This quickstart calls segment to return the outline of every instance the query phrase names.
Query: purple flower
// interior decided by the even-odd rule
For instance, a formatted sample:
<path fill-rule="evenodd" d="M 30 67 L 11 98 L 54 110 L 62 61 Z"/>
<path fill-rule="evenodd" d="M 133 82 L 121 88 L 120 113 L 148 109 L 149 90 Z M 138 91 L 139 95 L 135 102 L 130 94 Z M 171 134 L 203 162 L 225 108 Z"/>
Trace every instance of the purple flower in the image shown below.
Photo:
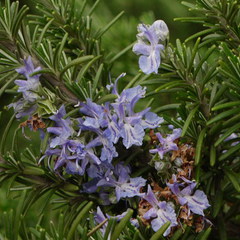
<path fill-rule="evenodd" d="M 138 27 L 138 36 L 137 34 L 138 41 L 133 47 L 133 52 L 138 55 L 141 55 L 139 59 L 139 66 L 142 71 L 146 74 L 154 73 L 158 73 L 158 69 L 160 65 L 161 60 L 160 57 L 160 51 L 164 49 L 164 46 L 161 44 L 159 44 L 159 41 L 163 41 L 167 38 L 168 34 L 168 28 L 164 21 L 160 20 L 157 20 L 150 26 L 143 24 L 139 24 Z"/>
<path fill-rule="evenodd" d="M 111 104 L 118 118 L 118 127 L 119 133 L 123 140 L 123 143 L 126 148 L 130 148 L 133 145 L 141 146 L 145 133 L 144 129 L 149 128 L 155 128 L 159 126 L 163 121 L 163 119 L 159 117 L 154 113 L 149 112 L 150 108 L 148 108 L 140 112 L 135 113 L 134 109 L 135 105 L 140 99 L 144 97 L 146 89 L 140 86 L 136 86 L 136 87 L 123 90 L 121 94 L 118 93 L 117 86 L 118 78 L 113 86 L 113 84 L 110 86 L 113 87 L 112 93 L 117 95 L 117 98 L 114 103 Z"/>
<path fill-rule="evenodd" d="M 233 141 L 233 140 L 238 138 L 238 135 L 235 133 L 233 133 L 227 137 L 224 141 L 224 142 L 231 141 L 232 141 L 231 146 L 234 146 L 238 144 L 240 142 L 238 141 Z"/>
<path fill-rule="evenodd" d="M 183 177 L 180 178 L 183 180 L 183 183 L 178 183 L 175 175 L 173 175 L 173 179 L 174 183 L 170 184 L 170 183 L 167 184 L 173 193 L 177 196 L 178 200 L 181 205 L 187 205 L 188 207 L 193 213 L 204 216 L 204 214 L 203 210 L 207 209 L 210 206 L 207 197 L 203 191 L 197 190 L 196 190 L 193 195 L 193 191 L 196 186 L 196 182 L 191 181 Z M 183 190 L 180 190 L 180 186 L 181 188 Z M 184 185 L 188 184 L 187 185 L 187 186 Z"/>
<path fill-rule="evenodd" d="M 19 86 L 18 91 L 18 92 L 22 92 L 23 96 L 24 99 L 30 102 L 35 102 L 38 97 L 39 96 L 35 93 L 38 89 L 40 85 L 39 79 L 40 75 L 29 76 L 32 74 L 42 69 L 39 66 L 35 69 L 32 62 L 30 55 L 27 60 L 24 60 L 25 66 L 22 67 L 15 70 L 18 72 L 18 73 L 23 75 L 28 79 L 26 80 L 14 80 L 15 84 Z"/>
<path fill-rule="evenodd" d="M 98 105 L 94 103 L 89 99 L 88 99 L 86 104 L 84 104 L 80 111 L 89 117 L 85 117 L 85 120 L 79 118 L 80 129 L 84 131 L 91 131 L 97 134 L 97 137 L 95 138 L 87 144 L 86 148 L 93 148 L 98 146 L 102 146 L 100 159 L 103 161 L 107 160 L 110 163 L 114 157 L 119 156 L 113 144 L 117 142 L 120 136 L 116 118 L 117 118 L 116 114 L 113 116 L 111 115 L 109 107 L 109 103 L 106 103 L 105 106 Z"/>
<path fill-rule="evenodd" d="M 178 150 L 178 147 L 176 143 L 173 142 L 181 136 L 182 129 L 174 129 L 172 134 L 168 134 L 166 138 L 163 138 L 161 134 L 160 133 L 156 133 L 156 135 L 159 141 L 160 145 L 155 149 L 151 149 L 150 152 L 151 153 L 156 154 L 154 153 L 158 153 L 160 157 L 160 159 L 163 159 L 164 154 L 170 151 L 174 151 Z"/>
<path fill-rule="evenodd" d="M 104 179 L 107 183 L 109 180 L 109 185 L 108 183 L 103 187 L 111 187 L 113 186 L 112 182 L 113 178 L 113 170 L 114 168 L 112 164 L 105 161 L 106 162 L 102 162 L 99 164 L 91 164 L 89 168 L 88 167 L 87 172 L 88 176 L 92 179 L 88 182 L 83 184 L 83 191 L 88 193 L 92 193 L 97 192 L 98 188 L 99 188 L 98 183 L 102 180 Z M 108 198 L 108 194 L 106 195 L 104 195 L 104 196 L 109 203 L 110 205 L 110 202 Z M 111 178 L 111 182 L 110 180 Z"/>
<path fill-rule="evenodd" d="M 88 99 L 86 104 L 80 104 L 83 106 L 79 111 L 87 116 L 79 119 L 80 129 L 84 131 L 91 131 L 97 134 L 97 137 L 88 143 L 86 147 L 89 148 L 94 148 L 98 146 L 102 146 L 100 161 L 106 161 L 111 162 L 113 158 L 119 156 L 113 144 L 116 144 L 122 137 L 123 144 L 126 148 L 130 148 L 133 145 L 141 146 L 145 133 L 145 128 L 157 128 L 163 121 L 163 119 L 159 117 L 154 113 L 149 112 L 150 108 L 149 108 L 137 113 L 134 110 L 135 105 L 139 100 L 139 99 L 144 97 L 146 90 L 140 86 L 137 86 L 133 88 L 125 89 L 119 95 L 117 85 L 118 80 L 126 74 L 122 74 L 116 79 L 115 83 L 107 86 L 108 89 L 112 88 L 112 94 L 115 94 L 117 97 L 114 103 L 106 102 L 104 106 L 92 102 L 92 100 Z"/>
<path fill-rule="evenodd" d="M 65 165 L 66 171 L 69 174 L 73 174 L 84 175 L 88 164 L 91 163 L 99 164 L 100 160 L 88 149 L 79 141 L 77 140 L 65 140 L 65 142 L 58 146 L 58 148 L 51 149 L 51 148 L 48 149 L 43 157 L 48 156 L 57 156 L 57 159 L 54 167 L 54 171 Z"/>
<path fill-rule="evenodd" d="M 146 212 L 142 217 L 148 220 L 151 220 L 151 225 L 153 229 L 155 232 L 159 230 L 165 223 L 169 221 L 171 223 L 168 229 L 164 232 L 164 236 L 167 236 L 170 232 L 172 227 L 178 225 L 175 211 L 171 204 L 164 201 L 158 201 L 149 184 L 148 187 L 148 191 L 146 195 L 143 198 L 149 202 L 152 206 L 152 208 Z"/>
<path fill-rule="evenodd" d="M 17 119 L 21 118 L 25 116 L 31 116 L 37 109 L 37 104 L 29 105 L 27 101 L 25 101 L 22 97 L 20 100 L 14 103 L 10 103 L 12 104 L 8 105 L 9 109 L 11 107 L 13 107 L 15 113 L 17 113 L 16 116 Z"/>
<path fill-rule="evenodd" d="M 15 84 L 19 86 L 18 91 L 22 93 L 23 97 L 18 101 L 9 105 L 8 107 L 13 107 L 16 114 L 16 118 L 20 118 L 25 116 L 29 116 L 33 114 L 36 111 L 37 107 L 36 101 L 39 97 L 37 93 L 38 90 L 41 84 L 40 85 L 39 79 L 40 75 L 29 76 L 32 74 L 37 71 L 41 69 L 40 67 L 34 68 L 30 55 L 27 60 L 24 60 L 24 66 L 20 68 L 16 69 L 16 71 L 20 74 L 24 75 L 27 79 L 28 80 L 14 80 Z"/>
<path fill-rule="evenodd" d="M 101 151 L 101 155 L 100 157 L 101 161 L 108 161 L 109 163 L 111 162 L 113 158 L 118 156 L 118 154 L 116 151 L 116 149 L 113 144 L 111 140 L 111 133 L 107 130 L 103 131 L 99 130 L 98 133 L 98 137 L 97 137 L 88 143 L 86 146 L 87 149 L 92 148 L 99 146 L 102 146 Z"/>
<path fill-rule="evenodd" d="M 107 219 L 113 218 L 118 220 L 116 221 L 120 221 L 127 213 L 127 211 L 126 211 L 119 215 L 113 216 L 109 216 L 111 215 L 106 214 L 106 217 L 103 213 L 100 208 L 101 207 L 97 207 L 97 212 L 94 213 L 94 219 L 97 224 L 99 224 L 106 220 Z M 107 224 L 106 222 L 101 228 L 100 230 L 102 233 L 102 235 L 104 235 L 106 230 Z M 138 227 L 138 223 L 136 219 L 132 219 L 131 217 L 130 222 L 131 222 L 133 226 Z M 109 233 L 108 239 L 110 240 L 111 235 Z"/>
<path fill-rule="evenodd" d="M 105 127 L 107 126 L 106 117 L 106 112 L 104 111 L 104 107 L 93 102 L 92 101 L 91 99 L 87 99 L 87 103 L 81 103 L 82 107 L 81 106 L 80 112 L 87 116 L 89 116 L 86 123 L 89 122 L 90 124 L 90 126 L 94 126 L 96 124 L 98 125 L 94 127 L 96 128 L 99 128 L 101 125 L 101 127 Z M 91 120 L 91 124 L 90 122 Z"/>
<path fill-rule="evenodd" d="M 146 180 L 141 177 L 131 178 L 129 174 L 130 174 L 130 169 L 128 166 L 124 166 L 121 162 L 114 167 L 110 164 L 108 162 L 106 166 L 105 162 L 100 165 L 92 165 L 87 171 L 89 177 L 94 178 L 87 185 L 92 192 L 96 192 L 98 188 L 105 189 L 110 189 L 115 190 L 116 201 L 118 201 L 122 198 L 129 198 L 137 196 L 143 196 L 143 193 L 140 193 L 140 189 L 146 184 Z M 85 191 L 89 192 L 85 184 L 84 189 Z"/>
<path fill-rule="evenodd" d="M 76 174 L 83 175 L 85 172 L 86 167 L 89 161 L 89 159 L 85 150 L 85 146 L 78 141 L 76 140 L 67 140 L 62 146 L 61 152 L 58 158 L 54 167 L 55 171 L 57 169 L 64 164 L 66 164 L 66 172 L 70 174 Z"/>
<path fill-rule="evenodd" d="M 51 140 L 50 145 L 51 148 L 55 148 L 56 146 L 64 144 L 67 139 L 74 133 L 74 131 L 71 126 L 72 124 L 70 119 L 69 118 L 65 119 L 63 118 L 66 114 L 65 108 L 64 105 L 62 105 L 56 114 L 50 117 L 51 120 L 55 121 L 55 127 L 48 127 L 47 130 L 48 132 L 53 134 L 57 136 Z"/>
<path fill-rule="evenodd" d="M 143 196 L 143 193 L 140 193 L 140 189 L 146 184 L 146 180 L 141 177 L 131 178 L 130 179 L 129 173 L 130 175 L 130 171 L 129 167 L 123 165 L 123 164 L 120 163 L 115 166 L 114 173 L 115 179 L 113 180 L 108 181 L 108 182 L 112 181 L 112 183 L 115 188 L 116 198 L 118 202 L 121 198 L 125 198 L 127 197 L 129 198 L 137 196 Z M 104 181 L 97 185 L 105 185 Z"/>
<path fill-rule="evenodd" d="M 25 66 L 22 67 L 15 70 L 18 72 L 18 73 L 23 75 L 27 78 L 35 78 L 36 79 L 40 77 L 39 73 L 38 75 L 35 75 L 31 77 L 30 77 L 31 73 L 32 75 L 33 73 L 41 70 L 41 67 L 34 68 L 34 66 L 30 55 L 27 60 L 26 58 L 24 61 Z"/>
<path fill-rule="evenodd" d="M 50 148 L 46 152 L 45 156 L 50 156 L 54 155 L 58 157 L 54 167 L 54 171 L 63 166 L 67 167 L 66 168 L 66 172 L 70 174 L 75 174 L 84 175 L 88 163 L 93 163 L 100 164 L 101 162 L 95 154 L 94 154 L 92 149 L 88 147 L 88 148 L 78 140 L 71 139 L 75 133 L 72 127 L 72 123 L 69 118 L 63 119 L 66 114 L 64 105 L 62 105 L 56 114 L 49 118 L 55 122 L 55 126 L 47 128 L 47 132 L 57 135 L 50 140 Z"/>

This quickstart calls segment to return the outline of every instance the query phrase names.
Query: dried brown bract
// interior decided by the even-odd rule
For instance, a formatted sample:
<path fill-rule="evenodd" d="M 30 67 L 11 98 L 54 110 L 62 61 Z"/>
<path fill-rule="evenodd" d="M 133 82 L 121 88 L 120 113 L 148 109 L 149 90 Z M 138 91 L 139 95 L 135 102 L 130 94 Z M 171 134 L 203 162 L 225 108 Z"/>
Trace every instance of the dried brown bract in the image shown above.
<path fill-rule="evenodd" d="M 150 144 L 153 145 L 155 145 L 158 141 L 158 139 L 156 135 L 155 134 L 153 129 L 150 129 L 149 135 L 151 140 L 150 139 Z"/>
<path fill-rule="evenodd" d="M 33 116 L 29 119 L 23 122 L 18 126 L 21 128 L 28 127 L 34 131 L 37 131 L 38 129 L 42 129 L 46 128 L 46 125 L 45 124 L 37 114 Z"/>
<path fill-rule="evenodd" d="M 150 209 L 152 208 L 151 204 L 147 201 L 143 199 L 139 202 L 138 207 L 138 215 L 139 215 L 141 220 L 144 225 L 148 225 L 150 224 L 150 220 L 145 220 L 147 219 L 143 218 L 144 214 Z"/>
<path fill-rule="evenodd" d="M 174 161 L 178 158 L 180 158 L 182 162 L 181 169 L 178 173 L 178 176 L 182 176 L 186 178 L 191 179 L 192 174 L 193 170 L 194 160 L 195 152 L 195 148 L 188 144 L 183 144 L 181 145 L 180 145 L 178 150 L 177 151 L 173 151 L 171 158 L 171 161 Z"/>
<path fill-rule="evenodd" d="M 196 231 L 198 233 L 202 231 L 204 227 L 205 223 L 204 218 L 201 216 L 200 216 L 196 218 L 194 224 L 196 228 L 195 232 Z"/>
<path fill-rule="evenodd" d="M 193 224 L 193 216 L 190 212 L 187 206 L 185 205 L 180 207 L 180 212 L 178 217 L 180 222 L 180 220 L 184 220 L 182 221 L 189 226 L 192 226 Z"/>

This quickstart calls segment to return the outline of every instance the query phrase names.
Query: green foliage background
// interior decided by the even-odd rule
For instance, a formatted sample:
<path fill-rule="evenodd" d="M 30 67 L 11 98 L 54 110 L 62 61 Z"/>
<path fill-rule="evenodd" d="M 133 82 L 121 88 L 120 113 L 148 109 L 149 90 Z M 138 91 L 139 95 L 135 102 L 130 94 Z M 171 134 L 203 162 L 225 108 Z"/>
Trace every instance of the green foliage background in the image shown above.
<path fill-rule="evenodd" d="M 225 240 L 229 239 L 236 240 L 240 238 L 240 160 L 239 156 L 240 144 L 233 146 L 224 140 L 233 132 L 239 133 L 240 73 L 239 47 L 240 41 L 240 5 L 239 1 L 225 0 L 193 0 L 188 3 L 184 2 L 185 7 L 176 0 L 167 1 L 163 0 L 139 1 L 116 0 L 112 1 L 103 0 L 93 13 L 92 31 L 96 32 L 105 27 L 120 11 L 125 11 L 125 15 L 120 18 L 101 38 L 102 46 L 101 52 L 104 56 L 104 66 L 98 89 L 105 85 L 110 71 L 114 79 L 122 72 L 127 72 L 128 76 L 121 87 L 140 84 L 148 86 L 148 98 L 142 102 L 143 107 L 150 103 L 154 111 L 164 116 L 167 122 L 183 129 L 182 137 L 188 140 L 196 146 L 195 168 L 195 177 L 209 198 L 212 206 L 208 213 L 208 217 L 214 224 L 212 228 L 207 229 L 197 236 L 189 227 L 183 234 L 180 230 L 172 239 L 215 239 Z M 34 135 L 30 132 L 25 133 L 32 137 L 31 144 L 17 132 L 17 142 L 13 142 L 13 136 L 19 123 L 15 122 L 10 128 L 5 139 L 4 135 L 13 111 L 6 111 L 6 105 L 10 103 L 16 92 L 13 85 L 6 85 L 6 68 L 10 71 L 16 68 L 18 64 L 3 64 L 8 58 L 3 56 L 4 50 L 3 46 L 8 45 L 1 34 L 1 75 L 0 79 L 1 89 L 0 108 L 1 112 L 0 141 L 5 150 L 16 148 L 15 143 L 20 148 L 21 152 L 10 155 L 4 150 L 4 157 L 8 162 L 7 166 L 1 159 L 1 170 L 0 211 L 2 218 L 0 222 L 0 238 L 7 239 L 65 239 L 79 239 L 80 234 L 84 240 L 88 238 L 87 233 L 94 228 L 93 218 L 91 213 L 87 225 L 85 215 L 93 207 L 78 195 L 76 179 L 72 178 L 62 183 L 53 173 L 47 173 L 48 169 L 44 166 L 36 165 L 41 153 L 33 147 L 39 144 L 38 136 Z M 131 52 L 131 44 L 135 41 L 136 27 L 139 22 L 150 23 L 157 19 L 162 19 L 168 24 L 170 31 L 170 43 L 161 67 L 160 74 L 146 77 L 138 71 L 137 57 Z M 137 230 L 125 225 L 130 216 L 129 214 L 119 225 L 111 219 L 109 226 L 117 232 L 122 232 L 119 239 L 146 239 L 151 230 Z M 56 66 L 48 66 L 44 57 L 39 52 L 43 65 L 50 70 L 62 70 L 60 64 Z M 31 7 L 31 13 L 36 14 L 35 1 L 20 1 L 21 6 L 25 4 Z M 82 83 L 86 84 L 92 73 L 88 68 L 86 72 L 87 77 L 83 78 Z M 90 233 L 94 239 L 102 239 L 98 231 Z M 50 29 L 50 33 L 46 32 L 42 41 L 51 37 L 51 33 L 57 29 Z M 76 87 L 73 83 L 69 88 L 72 92 L 76 93 Z M 97 1 L 88 1 L 87 10 Z M 77 92 L 79 99 L 84 100 L 84 94 Z M 42 18 L 42 29 L 47 20 Z M 175 120 L 179 116 L 183 118 L 181 122 Z M 155 235 L 151 240 L 163 238 Z M 15 56 L 19 65 L 20 56 Z M 98 70 L 101 62 L 95 63 Z M 160 230 L 159 236 L 164 232 L 164 228 Z M 179 18 L 177 22 L 173 22 L 173 18 Z M 80 7 L 82 2 L 75 0 Z M 59 43 L 53 42 L 54 48 Z M 74 41 L 69 44 L 71 48 Z M 94 91 L 93 96 L 98 96 Z M 120 52 L 126 47 L 126 51 Z M 120 53 L 116 60 L 112 61 Z"/>

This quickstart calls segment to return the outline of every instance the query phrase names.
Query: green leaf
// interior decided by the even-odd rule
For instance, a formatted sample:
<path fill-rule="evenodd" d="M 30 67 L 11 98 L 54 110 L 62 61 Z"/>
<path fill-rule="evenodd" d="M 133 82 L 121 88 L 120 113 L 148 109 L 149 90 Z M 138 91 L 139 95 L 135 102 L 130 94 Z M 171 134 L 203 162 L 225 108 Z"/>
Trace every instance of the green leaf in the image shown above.
<path fill-rule="evenodd" d="M 184 87 L 188 85 L 181 80 L 176 80 L 178 81 L 167 82 L 169 83 L 164 84 L 153 91 L 157 92 L 156 93 L 161 91 L 162 90 L 166 90 L 177 87 Z"/>
<path fill-rule="evenodd" d="M 195 71 L 194 72 L 193 76 L 194 80 L 196 78 L 198 73 L 202 67 L 203 64 L 213 52 L 215 50 L 216 46 L 214 45 L 210 47 L 204 55 L 201 60 L 197 65 L 197 67 Z"/>
<path fill-rule="evenodd" d="M 237 106 L 239 106 L 240 105 L 240 101 L 231 101 L 233 102 L 229 102 L 221 104 L 215 106 L 210 110 L 215 111 L 220 110 L 226 108 Z"/>
<path fill-rule="evenodd" d="M 194 61 L 198 48 L 199 44 L 201 40 L 201 38 L 198 38 L 194 46 L 192 51 L 192 55 L 190 61 L 188 65 L 188 71 L 190 71 L 193 65 Z"/>
<path fill-rule="evenodd" d="M 107 225 L 104 236 L 103 240 L 108 240 L 111 233 L 112 229 L 114 229 L 116 224 L 117 224 L 117 219 L 115 218 L 110 218 Z"/>
<path fill-rule="evenodd" d="M 47 114 L 49 115 L 55 113 L 56 111 L 56 106 L 54 105 L 53 104 L 49 99 L 46 99 L 42 100 L 38 100 L 38 102 L 37 102 L 39 107 L 38 110 L 38 115 L 41 116 Z"/>
<path fill-rule="evenodd" d="M 15 19 L 12 31 L 12 35 L 14 39 L 16 37 L 20 26 L 23 20 L 23 19 L 26 15 L 29 9 L 25 4 L 20 10 L 17 15 L 17 18 Z"/>
<path fill-rule="evenodd" d="M 7 179 L 7 184 L 5 186 L 6 192 L 6 196 L 8 199 L 10 192 L 10 190 L 16 179 L 16 177 L 20 174 L 18 173 L 16 174 L 15 174 L 11 176 L 10 175 L 8 181 Z"/>
<path fill-rule="evenodd" d="M 239 112 L 239 109 L 237 108 L 233 108 L 235 109 L 231 109 L 227 111 L 221 113 L 217 115 L 211 119 L 207 122 L 207 125 L 210 125 L 223 119 L 230 116 L 235 114 Z"/>
<path fill-rule="evenodd" d="M 155 109 L 154 112 L 157 113 L 165 111 L 174 110 L 179 108 L 180 104 L 178 103 L 174 103 L 176 104 L 170 104 L 164 105 L 160 107 Z"/>
<path fill-rule="evenodd" d="M 222 129 L 224 129 L 237 123 L 240 121 L 240 114 L 238 114 L 228 120 L 223 122 L 222 125 Z"/>
<path fill-rule="evenodd" d="M 199 107 L 199 105 L 198 105 L 193 109 L 192 109 L 186 120 L 182 129 L 182 133 L 181 135 L 182 137 L 185 136 L 185 135 L 190 124 L 197 111 Z"/>
<path fill-rule="evenodd" d="M 58 230 L 59 240 L 63 240 L 64 232 L 64 221 L 65 217 L 63 213 L 60 213 L 58 220 Z"/>
<path fill-rule="evenodd" d="M 212 229 L 211 228 L 210 226 L 207 230 L 203 230 L 196 239 L 197 240 L 207 240 L 210 234 Z"/>
<path fill-rule="evenodd" d="M 239 176 L 234 172 L 231 170 L 227 168 L 226 169 L 225 167 L 224 172 L 229 179 L 232 183 L 237 192 L 240 192 Z"/>
<path fill-rule="evenodd" d="M 176 39 L 176 47 L 177 53 L 179 57 L 182 61 L 184 64 L 185 62 L 183 54 L 184 55 L 183 53 L 183 49 L 181 41 L 178 39 Z"/>
<path fill-rule="evenodd" d="M 212 145 L 211 144 L 210 153 L 210 166 L 214 166 L 216 161 L 216 148 Z"/>
<path fill-rule="evenodd" d="M 40 176 L 45 174 L 45 171 L 39 167 L 35 167 L 29 166 L 25 168 L 24 167 L 23 174 L 36 176 Z"/>
<path fill-rule="evenodd" d="M 229 136 L 237 130 L 240 129 L 240 123 L 238 124 L 237 124 L 230 128 L 216 141 L 214 145 L 216 147 L 220 144 Z"/>
<path fill-rule="evenodd" d="M 92 55 L 88 55 L 86 56 L 80 57 L 73 60 L 64 67 L 60 73 L 60 79 L 62 79 L 63 74 L 70 68 L 74 66 L 76 66 L 91 60 L 95 57 Z"/>
<path fill-rule="evenodd" d="M 99 3 L 100 1 L 101 0 L 97 0 L 93 5 L 86 15 L 89 16 L 91 16 L 94 11 Z"/>
<path fill-rule="evenodd" d="M 204 139 L 206 134 L 207 128 L 204 128 L 200 133 L 197 141 L 196 148 L 195 163 L 195 165 L 198 165 L 200 161 L 202 149 Z"/>
<path fill-rule="evenodd" d="M 195 38 L 200 37 L 203 35 L 208 34 L 214 32 L 215 32 L 221 28 L 219 27 L 215 27 L 213 28 L 212 28 L 198 32 L 195 34 L 194 34 L 186 39 L 185 42 L 189 42 L 191 40 Z"/>
<path fill-rule="evenodd" d="M 116 226 L 113 231 L 111 238 L 111 240 L 117 240 L 120 234 L 125 227 L 126 225 L 129 221 L 132 216 L 133 212 L 133 210 L 132 209 L 128 209 L 128 212 L 127 213 Z"/>
<path fill-rule="evenodd" d="M 118 20 L 124 13 L 124 11 L 121 12 L 108 24 L 96 34 L 96 39 L 99 39 L 113 24 L 114 26 L 114 23 L 118 21 Z"/>
<path fill-rule="evenodd" d="M 133 48 L 134 43 L 131 44 L 116 54 L 113 58 L 108 61 L 108 63 L 109 65 L 113 63 L 128 51 Z"/>
<path fill-rule="evenodd" d="M 42 153 L 46 153 L 45 152 L 48 146 L 48 142 L 50 135 L 50 133 L 46 131 L 44 138 L 41 142 L 41 146 L 40 147 Z M 48 127 L 52 127 L 54 124 L 52 121 Z"/>
<path fill-rule="evenodd" d="M 0 145 L 0 155 L 3 155 L 5 145 L 7 136 L 8 136 L 8 134 L 13 123 L 15 119 L 15 114 L 13 114 L 11 118 L 8 122 L 7 126 L 5 127 L 4 132 L 2 135 L 2 139 Z"/>
<path fill-rule="evenodd" d="M 82 80 L 84 75 L 85 75 L 85 74 L 93 64 L 94 63 L 103 56 L 100 55 L 95 57 L 90 61 L 88 62 L 90 63 L 85 64 L 87 65 L 83 67 L 79 73 L 76 79 L 77 82 L 80 83 L 81 83 Z"/>
<path fill-rule="evenodd" d="M 226 152 L 219 157 L 219 161 L 223 161 L 224 160 L 232 155 L 240 149 L 240 144 L 238 144 L 232 147 Z"/>
<path fill-rule="evenodd" d="M 228 236 L 227 235 L 226 226 L 226 222 L 223 220 L 225 220 L 223 216 L 221 215 L 223 214 L 219 214 L 219 216 L 217 218 L 217 223 L 219 231 L 218 230 L 219 238 L 221 240 L 229 240 Z"/>
<path fill-rule="evenodd" d="M 72 240 L 76 229 L 78 225 L 83 218 L 89 211 L 92 207 L 93 206 L 93 202 L 89 202 L 80 212 L 75 219 L 72 224 L 68 234 L 67 236 L 67 240 Z"/>
<path fill-rule="evenodd" d="M 57 66 L 59 63 L 61 59 L 61 55 L 63 51 L 65 45 L 69 35 L 67 34 L 69 33 L 65 33 L 65 34 L 62 40 L 60 45 L 58 45 L 57 49 L 54 54 L 53 61 L 53 65 L 55 70 L 57 70 Z"/>
<path fill-rule="evenodd" d="M 95 77 L 93 80 L 93 89 L 92 90 L 94 94 L 95 92 L 97 87 L 100 79 L 101 73 L 102 75 L 103 67 L 103 63 L 101 63 L 101 65 L 99 67 Z"/>
<path fill-rule="evenodd" d="M 12 239 L 16 240 L 18 239 L 18 235 L 21 222 L 21 215 L 23 210 L 24 202 L 24 201 L 26 197 L 26 192 L 27 194 L 26 190 L 24 190 L 18 202 L 18 204 L 14 220 L 14 228 L 13 226 L 14 238 Z"/>
<path fill-rule="evenodd" d="M 108 101 L 112 101 L 116 99 L 118 97 L 114 94 L 108 94 L 104 96 L 97 101 L 98 104 L 100 104 L 104 103 Z"/>
<path fill-rule="evenodd" d="M 42 41 L 46 32 L 52 23 L 55 19 L 51 19 L 45 26 L 41 31 L 41 33 L 38 39 L 37 48 L 39 48 Z"/>
<path fill-rule="evenodd" d="M 45 69 L 42 69 L 31 74 L 30 75 L 30 76 L 34 76 L 40 74 L 54 74 L 53 70 L 52 70 L 48 68 L 43 68 Z"/>
<path fill-rule="evenodd" d="M 5 79 L 6 81 L 5 85 L 1 87 L 0 92 L 0 98 L 2 95 L 6 90 L 13 82 L 16 78 L 17 78 L 18 74 L 14 74 L 12 78 L 8 79 L 8 78 Z M 12 73 L 11 74 L 12 76 Z"/>
<path fill-rule="evenodd" d="M 160 240 L 164 233 L 169 227 L 171 224 L 171 222 L 167 222 L 163 225 L 162 226 L 156 233 L 152 234 L 154 235 L 149 239 L 152 240 Z"/>
<path fill-rule="evenodd" d="M 184 233 L 187 226 L 185 223 L 184 226 L 181 228 L 177 229 L 173 235 L 170 239 L 171 240 L 178 240 L 183 234 Z"/>
<path fill-rule="evenodd" d="M 223 191 L 220 189 L 218 189 L 214 197 L 213 206 L 213 217 L 215 218 L 218 214 L 221 208 L 222 208 L 223 202 Z"/>

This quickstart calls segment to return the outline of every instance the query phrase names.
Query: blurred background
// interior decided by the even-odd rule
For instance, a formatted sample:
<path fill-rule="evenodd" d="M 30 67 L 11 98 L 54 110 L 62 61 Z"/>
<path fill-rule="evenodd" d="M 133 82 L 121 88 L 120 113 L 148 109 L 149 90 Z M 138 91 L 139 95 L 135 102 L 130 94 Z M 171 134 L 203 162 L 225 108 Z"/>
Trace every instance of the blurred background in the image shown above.
<path fill-rule="evenodd" d="M 169 28 L 170 32 L 170 43 L 174 43 L 177 38 L 183 40 L 188 36 L 199 31 L 202 28 L 200 24 L 192 26 L 191 23 L 185 23 L 177 21 L 174 21 L 174 18 L 193 15 L 194 13 L 189 12 L 187 8 L 181 4 L 181 0 L 172 0 L 168 1 L 164 0 L 116 0 L 112 1 L 108 0 L 101 0 L 94 12 L 94 20 L 92 23 L 96 30 L 100 27 L 107 25 L 116 15 L 123 11 L 124 11 L 124 15 L 113 25 L 107 33 L 103 35 L 102 42 L 103 47 L 107 55 L 112 55 L 110 57 L 115 55 L 135 41 L 136 41 L 137 27 L 139 23 L 151 24 L 156 20 L 161 19 L 165 21 Z M 134 77 L 138 71 L 138 58 L 132 51 L 128 51 L 113 67 L 114 76 L 116 76 L 123 72 L 126 72 Z M 30 0 L 20 0 L 21 5 L 27 4 L 33 13 L 36 11 L 36 1 Z M 88 0 L 88 7 L 92 6 L 97 0 Z M 83 0 L 76 0 L 76 4 L 79 5 L 79 10 Z M 189 2 L 196 2 L 193 0 L 189 0 Z"/>

